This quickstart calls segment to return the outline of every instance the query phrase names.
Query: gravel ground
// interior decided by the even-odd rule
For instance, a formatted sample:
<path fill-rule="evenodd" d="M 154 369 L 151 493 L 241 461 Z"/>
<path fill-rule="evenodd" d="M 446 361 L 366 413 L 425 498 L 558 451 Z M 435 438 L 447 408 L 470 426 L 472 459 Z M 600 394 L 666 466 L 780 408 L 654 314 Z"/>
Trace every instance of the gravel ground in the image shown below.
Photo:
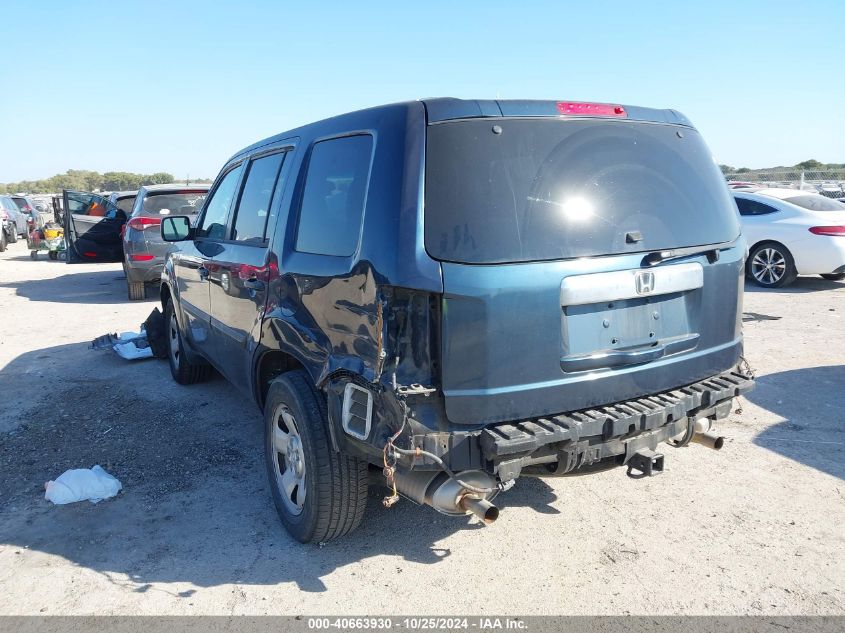
<path fill-rule="evenodd" d="M 452 519 L 404 501 L 388 511 L 379 505 L 380 490 L 373 490 L 363 526 L 352 535 L 321 547 L 299 545 L 285 535 L 272 506 L 261 457 L 261 422 L 258 410 L 219 377 L 203 385 L 183 388 L 173 383 L 164 361 L 125 362 L 111 353 L 86 349 L 92 339 L 109 331 L 137 329 L 156 302 L 127 303 L 120 265 L 68 265 L 43 259 L 32 263 L 22 243 L 0 255 L 0 532 L 0 614 L 845 614 L 845 413 L 845 284 L 804 277 L 783 292 L 746 292 L 747 356 L 759 375 L 758 387 L 720 427 L 729 440 L 719 454 L 699 446 L 666 451 L 666 473 L 646 480 L 631 480 L 620 470 L 560 480 L 524 479 L 499 499 L 503 514 L 494 526 L 485 528 L 472 518 Z M 122 480 L 125 489 L 115 500 L 54 507 L 43 499 L 43 483 L 71 467 L 89 467 L 97 462 Z"/>

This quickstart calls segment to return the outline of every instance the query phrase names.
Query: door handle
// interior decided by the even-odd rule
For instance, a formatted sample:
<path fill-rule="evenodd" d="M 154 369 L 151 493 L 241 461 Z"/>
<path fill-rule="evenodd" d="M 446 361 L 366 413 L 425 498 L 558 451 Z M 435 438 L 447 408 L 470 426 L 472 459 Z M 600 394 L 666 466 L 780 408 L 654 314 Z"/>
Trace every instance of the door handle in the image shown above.
<path fill-rule="evenodd" d="M 209 272 L 209 271 L 206 267 L 202 266 L 200 266 L 197 270 L 199 276 L 201 280 L 206 281 L 208 280 Z"/>
<path fill-rule="evenodd" d="M 262 281 L 255 278 L 249 278 L 244 281 L 244 287 L 250 290 L 261 291 L 265 289 L 265 283 Z"/>

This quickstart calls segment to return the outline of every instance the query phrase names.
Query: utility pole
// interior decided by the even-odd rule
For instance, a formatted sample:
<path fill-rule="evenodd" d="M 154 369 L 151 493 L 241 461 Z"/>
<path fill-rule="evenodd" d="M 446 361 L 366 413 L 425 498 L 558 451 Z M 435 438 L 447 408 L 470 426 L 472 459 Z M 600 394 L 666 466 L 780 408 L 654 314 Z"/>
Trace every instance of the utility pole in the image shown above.
<path fill-rule="evenodd" d="M 187 187 L 190 183 L 190 176 L 191 175 L 187 174 L 186 179 L 186 185 Z"/>

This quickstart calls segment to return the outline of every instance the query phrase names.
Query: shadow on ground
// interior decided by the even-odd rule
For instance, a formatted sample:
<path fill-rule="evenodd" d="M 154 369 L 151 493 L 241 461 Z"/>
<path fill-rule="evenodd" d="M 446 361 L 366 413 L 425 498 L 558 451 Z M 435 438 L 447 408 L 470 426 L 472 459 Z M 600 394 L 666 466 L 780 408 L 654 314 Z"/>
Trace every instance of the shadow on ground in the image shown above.
<path fill-rule="evenodd" d="M 746 278 L 745 283 L 745 291 L 755 293 L 800 294 L 804 293 L 840 289 L 845 289 L 845 281 L 831 281 L 823 279 L 817 276 L 800 276 L 791 284 L 783 288 L 764 288 L 751 281 Z"/>
<path fill-rule="evenodd" d="M 837 477 L 845 480 L 845 426 L 842 413 L 845 409 L 845 365 L 835 365 L 792 370 L 759 377 L 755 389 L 745 396 L 749 401 L 782 417 L 785 421 L 767 428 L 754 439 L 754 443 L 767 449 Z"/>
<path fill-rule="evenodd" d="M 69 272 L 54 278 L 27 280 L 0 283 L 0 288 L 12 288 L 18 296 L 27 298 L 31 301 L 38 301 L 66 303 L 95 304 L 100 305 L 107 304 L 126 303 L 126 282 L 122 270 L 86 270 L 85 264 L 75 265 L 68 265 L 62 262 L 50 262 L 58 266 L 65 266 Z M 149 292 L 148 299 L 154 298 L 155 293 Z M 30 260 L 28 256 L 23 259 Z"/>
<path fill-rule="evenodd" d="M 40 379 L 52 383 L 51 388 L 40 387 L 33 374 L 31 407 L 20 415 L 20 424 L 0 438 L 0 549 L 25 549 L 63 557 L 76 565 L 96 571 L 130 591 L 171 591 L 153 583 L 191 583 L 202 588 L 231 583 L 270 585 L 293 581 L 302 591 L 326 591 L 322 578 L 339 568 L 392 555 L 413 563 L 436 564 L 448 558 L 452 551 L 439 543 L 460 530 L 480 531 L 477 538 L 495 540 L 495 531 L 488 531 L 475 519 L 446 517 L 405 500 L 388 510 L 380 502 L 386 491 L 372 486 L 365 521 L 355 533 L 322 546 L 295 543 L 281 526 L 272 503 L 263 462 L 261 413 L 218 375 L 206 384 L 184 387 L 173 383 L 165 361 L 125 362 L 109 352 L 85 350 L 81 343 L 39 350 L 22 355 L 0 371 L 0 386 L 12 384 L 12 377 L 31 372 L 51 358 L 49 373 Z M 43 500 L 43 483 L 70 468 L 85 468 L 100 464 L 120 479 L 125 489 L 118 497 L 95 505 L 86 502 L 56 507 Z M 556 513 L 554 491 L 541 480 L 524 479 L 497 499 L 502 507 L 527 506 L 544 513 Z M 394 562 L 385 564 L 387 577 L 401 572 Z M 173 594 L 189 599 L 193 591 Z"/>

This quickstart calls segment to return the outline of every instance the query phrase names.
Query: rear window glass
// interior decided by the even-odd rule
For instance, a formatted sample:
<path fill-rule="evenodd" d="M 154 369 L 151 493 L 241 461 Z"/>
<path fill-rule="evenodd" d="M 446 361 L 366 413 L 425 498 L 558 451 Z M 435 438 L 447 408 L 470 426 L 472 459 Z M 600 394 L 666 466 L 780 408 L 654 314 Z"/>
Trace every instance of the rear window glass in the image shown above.
<path fill-rule="evenodd" d="M 206 196 L 207 191 L 176 191 L 174 192 L 148 192 L 143 199 L 142 213 L 146 215 L 193 215 L 198 213 Z"/>
<path fill-rule="evenodd" d="M 828 198 L 820 195 L 804 195 L 786 198 L 785 201 L 809 210 L 816 211 L 845 211 L 845 204 L 837 200 Z"/>
<path fill-rule="evenodd" d="M 327 140 L 315 144 L 310 155 L 300 211 L 295 246 L 296 251 L 336 256 L 348 256 L 354 253 L 358 243 L 362 220 L 373 141 L 372 135 L 360 135 Z"/>
<path fill-rule="evenodd" d="M 427 135 L 425 197 L 425 246 L 434 258 L 467 263 L 497 263 L 550 260 L 649 251 L 733 241 L 739 234 L 738 213 L 722 176 L 700 136 L 692 129 L 669 125 L 621 121 L 538 119 L 483 119 L 429 125 Z"/>

